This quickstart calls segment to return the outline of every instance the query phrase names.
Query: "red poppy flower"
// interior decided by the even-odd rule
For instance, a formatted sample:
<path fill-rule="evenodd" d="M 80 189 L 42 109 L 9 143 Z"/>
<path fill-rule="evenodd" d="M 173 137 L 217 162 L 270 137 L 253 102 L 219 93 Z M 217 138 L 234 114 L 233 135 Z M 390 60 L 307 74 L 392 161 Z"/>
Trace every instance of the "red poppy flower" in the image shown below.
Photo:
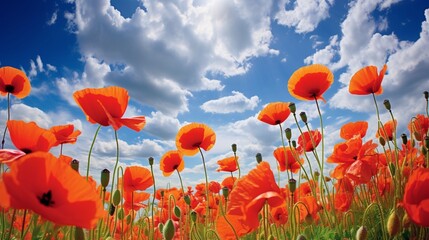
<path fill-rule="evenodd" d="M 151 171 L 144 167 L 136 166 L 129 166 L 131 167 L 126 167 L 123 178 L 123 183 L 124 191 L 128 191 L 145 190 L 153 185 L 153 181 Z"/>
<path fill-rule="evenodd" d="M 169 176 L 176 170 L 180 172 L 184 169 L 184 163 L 182 154 L 178 151 L 176 150 L 172 150 L 167 152 L 162 156 L 162 157 L 160 161 L 160 169 L 162 172 L 164 176 Z"/>
<path fill-rule="evenodd" d="M 102 217 L 104 213 L 103 207 L 99 197 L 94 188 L 74 170 L 51 154 L 46 152 L 37 152 L 21 157 L 19 161 L 13 162 L 10 166 L 10 171 L 3 174 L 3 181 L 7 192 L 11 199 L 10 203 L 12 208 L 29 209 L 42 216 L 42 217 L 59 225 L 72 225 L 85 228 L 92 228 L 96 226 L 98 219 Z"/>
<path fill-rule="evenodd" d="M 24 72 L 18 69 L 11 67 L 8 66 L 0 68 L 0 93 L 3 97 L 9 93 L 16 97 L 21 99 L 29 95 L 31 89 L 31 85 L 29 80 Z"/>
<path fill-rule="evenodd" d="M 216 139 L 215 132 L 211 128 L 204 124 L 200 123 L 190 123 L 190 124 L 183 126 L 179 131 L 176 137 L 176 145 L 178 150 L 185 155 L 192 156 L 198 153 L 200 148 L 204 149 L 206 151 L 210 150 L 214 146 Z"/>
<path fill-rule="evenodd" d="M 408 128 L 413 135 L 415 136 L 416 140 L 421 141 L 427 134 L 429 127 L 429 119 L 427 116 L 420 114 L 419 114 L 408 124 Z"/>
<path fill-rule="evenodd" d="M 39 127 L 35 122 L 31 122 L 27 123 L 23 121 L 17 120 L 8 120 L 7 125 L 12 143 L 14 144 L 16 148 L 28 154 L 29 153 L 39 151 L 47 152 L 53 147 L 56 142 L 56 139 L 54 134 L 47 130 Z"/>
<path fill-rule="evenodd" d="M 383 90 L 381 86 L 381 83 L 384 77 L 385 73 L 387 69 L 387 65 L 384 65 L 382 69 L 378 75 L 377 66 L 367 66 L 361 69 L 354 74 L 350 80 L 349 91 L 351 94 L 360 95 L 364 95 L 373 94 L 377 95 L 382 94 Z"/>
<path fill-rule="evenodd" d="M 238 169 L 237 165 L 238 157 L 234 157 L 234 156 L 232 157 L 228 157 L 221 160 L 218 160 L 217 163 L 219 166 L 219 168 L 215 171 L 221 172 L 219 171 L 229 172 L 233 172 L 237 170 Z"/>
<path fill-rule="evenodd" d="M 234 184 L 237 179 L 234 177 L 228 177 L 224 179 L 221 184 L 222 187 L 227 187 L 229 190 L 230 192 L 233 188 Z"/>
<path fill-rule="evenodd" d="M 276 207 L 271 207 L 270 210 L 271 215 L 274 223 L 278 226 L 286 224 L 288 220 L 288 215 L 287 208 L 283 206 L 278 206 Z"/>
<path fill-rule="evenodd" d="M 307 152 L 309 152 L 313 151 L 317 147 L 320 142 L 322 138 L 321 133 L 317 130 L 313 130 L 310 132 L 305 132 L 298 137 L 299 150 L 303 150 Z"/>
<path fill-rule="evenodd" d="M 84 112 L 89 122 L 93 123 L 97 123 L 103 126 L 111 126 L 116 130 L 123 126 L 125 126 L 135 131 L 141 131 L 145 125 L 146 121 L 144 116 L 140 116 L 131 118 L 122 118 L 128 105 L 129 97 L 127 90 L 123 88 L 115 86 L 110 87 L 100 88 L 87 88 L 82 90 L 76 91 L 73 95 L 76 102 Z"/>
<path fill-rule="evenodd" d="M 212 181 L 210 182 L 208 187 L 210 192 L 217 194 L 220 192 L 221 188 L 221 187 L 220 183 L 219 183 L 215 181 Z"/>
<path fill-rule="evenodd" d="M 294 97 L 300 100 L 311 100 L 320 99 L 326 102 L 322 95 L 332 85 L 334 77 L 330 69 L 323 65 L 317 64 L 302 67 L 294 72 L 290 78 L 288 82 L 288 89 L 290 94 Z"/>
<path fill-rule="evenodd" d="M 50 130 L 55 136 L 57 140 L 54 146 L 57 146 L 61 144 L 65 144 L 68 143 L 73 144 L 77 141 L 77 137 L 82 133 L 78 130 L 74 131 L 74 125 L 70 124 L 66 124 L 68 125 L 62 125 L 51 127 Z"/>
<path fill-rule="evenodd" d="M 261 111 L 258 116 L 258 120 L 259 120 L 268 124 L 273 125 L 277 125 L 283 123 L 288 117 L 290 115 L 289 102 L 273 102 L 268 104 L 261 110 Z"/>
<path fill-rule="evenodd" d="M 385 140 L 392 141 L 393 139 L 393 134 L 394 134 L 396 130 L 397 123 L 396 119 L 394 122 L 391 120 L 387 122 L 383 125 L 383 128 L 379 128 L 379 129 L 376 134 L 376 137 L 379 138 L 380 136 L 384 138 Z"/>
<path fill-rule="evenodd" d="M 350 139 L 355 136 L 353 135 L 358 135 L 362 138 L 365 136 L 368 128 L 368 122 L 362 121 L 358 121 L 356 122 L 352 122 L 345 124 L 341 127 L 340 133 L 340 137 L 346 140 Z"/>
<path fill-rule="evenodd" d="M 149 199 L 151 195 L 150 193 L 139 191 L 133 191 L 131 192 L 128 191 L 124 192 L 124 201 L 125 199 L 124 205 L 124 209 L 127 211 L 131 210 L 137 211 L 141 209 L 141 208 L 145 208 L 147 205 L 143 203 Z"/>
<path fill-rule="evenodd" d="M 419 168 L 414 170 L 409 179 L 406 185 L 403 200 L 403 205 L 409 217 L 412 221 L 418 225 L 425 227 L 429 227 L 429 191 L 427 191 L 427 187 L 429 184 L 429 168 Z"/>
<path fill-rule="evenodd" d="M 303 159 L 299 159 L 299 163 L 295 157 L 299 157 L 297 152 L 289 147 L 278 147 L 273 153 L 273 154 L 279 165 L 280 169 L 280 171 L 285 172 L 283 171 L 289 170 L 294 173 L 297 173 L 299 170 L 304 161 Z"/>

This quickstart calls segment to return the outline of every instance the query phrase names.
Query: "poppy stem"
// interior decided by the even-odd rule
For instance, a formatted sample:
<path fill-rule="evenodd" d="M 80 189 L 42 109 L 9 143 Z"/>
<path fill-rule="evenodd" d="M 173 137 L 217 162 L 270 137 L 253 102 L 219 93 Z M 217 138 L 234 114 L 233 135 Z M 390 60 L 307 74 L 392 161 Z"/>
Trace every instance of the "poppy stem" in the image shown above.
<path fill-rule="evenodd" d="M 5 140 L 5 136 L 7 131 L 7 123 L 10 119 L 10 93 L 8 93 L 7 96 L 7 120 L 5 124 L 5 127 L 2 139 L 2 144 L 1 149 L 4 149 Z"/>
<path fill-rule="evenodd" d="M 153 183 L 153 195 L 151 207 L 151 212 L 152 216 L 151 221 L 152 227 L 151 229 L 149 226 L 149 231 L 152 232 L 152 239 L 154 239 L 155 234 L 154 219 L 155 216 L 154 211 L 154 205 L 156 194 L 156 189 L 154 173 L 153 168 L 153 164 L 150 164 L 151 171 Z M 150 237 L 150 232 L 149 235 Z M 150 230 L 152 229 L 152 231 Z"/>
<path fill-rule="evenodd" d="M 279 125 L 281 138 L 283 148 L 285 157 L 285 162 L 287 177 L 288 181 L 290 178 L 288 168 L 289 168 L 288 157 L 287 153 L 286 152 L 286 148 L 284 139 L 283 130 L 281 124 L 277 124 Z M 278 174 L 278 184 L 280 187 L 280 171 L 279 167 L 277 168 Z M 276 160 L 277 164 L 278 166 L 279 164 Z M 292 170 L 291 171 L 292 173 Z"/>
<path fill-rule="evenodd" d="M 205 175 L 205 186 L 206 204 L 206 214 L 210 213 L 209 212 L 209 196 L 208 185 L 209 187 L 208 180 L 208 176 L 206 167 L 205 160 L 204 156 L 200 147 L 198 147 L 200 153 L 202 157 L 202 161 Z M 204 237 L 208 236 L 207 235 L 208 223 L 208 218 L 206 215 L 205 220 Z"/>
<path fill-rule="evenodd" d="M 177 171 L 181 186 L 182 190 L 182 193 L 185 194 L 184 189 L 183 182 L 179 171 L 176 167 L 176 171 Z"/>
<path fill-rule="evenodd" d="M 89 177 L 90 161 L 91 155 L 95 141 L 97 137 L 98 133 L 101 128 L 101 125 L 99 125 L 96 131 L 92 142 L 89 150 L 88 156 L 87 167 L 86 179 L 87 181 Z M 113 177 L 114 175 L 116 173 L 113 173 Z M 112 184 L 113 186 L 113 183 Z"/>

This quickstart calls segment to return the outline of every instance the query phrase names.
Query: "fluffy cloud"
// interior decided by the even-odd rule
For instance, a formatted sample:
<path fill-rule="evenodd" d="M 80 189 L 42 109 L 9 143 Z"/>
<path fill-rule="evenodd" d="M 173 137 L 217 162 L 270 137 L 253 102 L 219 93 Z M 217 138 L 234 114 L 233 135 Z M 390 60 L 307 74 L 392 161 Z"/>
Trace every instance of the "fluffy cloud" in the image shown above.
<path fill-rule="evenodd" d="M 159 111 L 172 116 L 188 111 L 188 97 L 192 95 L 191 91 L 212 90 L 221 90 L 223 87 L 219 81 L 206 79 L 205 75 L 211 73 L 229 76 L 246 73 L 250 66 L 249 59 L 279 52 L 269 47 L 271 41 L 270 18 L 271 2 L 260 0 L 251 2 L 245 1 L 206 1 L 197 3 L 192 1 L 145 1 L 143 9 L 138 7 L 130 18 L 125 18 L 106 0 L 95 1 L 76 1 L 76 11 L 74 15 L 68 14 L 68 19 L 73 21 L 81 52 L 86 60 L 95 59 L 101 64 L 106 64 L 111 67 L 98 81 L 111 85 L 120 85 L 129 89 L 132 98 Z M 82 83 L 78 81 L 62 79 L 57 83 L 62 87 L 67 84 L 73 89 L 73 85 Z M 93 63 L 86 61 L 87 65 Z"/>
<path fill-rule="evenodd" d="M 258 96 L 253 96 L 249 99 L 240 92 L 236 91 L 232 91 L 232 95 L 230 96 L 222 97 L 218 99 L 208 101 L 202 104 L 201 107 L 205 112 L 225 114 L 228 113 L 240 112 L 239 113 L 243 112 L 247 110 L 251 110 L 255 109 L 260 101 Z"/>
<path fill-rule="evenodd" d="M 333 4 L 335 0 L 322 0 L 312 1 L 302 0 L 298 0 L 294 2 L 292 10 L 287 10 L 290 0 L 283 0 L 279 2 L 279 10 L 275 16 L 275 18 L 279 24 L 284 25 L 290 27 L 295 27 L 295 31 L 298 33 L 305 33 L 313 31 L 318 25 L 321 21 L 329 17 L 329 9 Z"/>

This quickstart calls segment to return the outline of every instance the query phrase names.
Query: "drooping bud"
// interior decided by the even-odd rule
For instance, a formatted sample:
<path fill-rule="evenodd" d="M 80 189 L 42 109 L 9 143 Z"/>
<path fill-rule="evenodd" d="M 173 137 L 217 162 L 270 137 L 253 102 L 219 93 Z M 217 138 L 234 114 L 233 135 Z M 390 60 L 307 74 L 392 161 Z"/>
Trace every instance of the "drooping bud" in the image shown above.
<path fill-rule="evenodd" d="M 175 232 L 175 227 L 173 221 L 170 219 L 168 219 L 163 228 L 163 235 L 165 239 L 165 240 L 169 240 L 173 239 Z"/>
<path fill-rule="evenodd" d="M 297 145 L 295 140 L 292 140 L 292 145 L 295 150 L 297 146 Z"/>
<path fill-rule="evenodd" d="M 229 195 L 229 189 L 227 187 L 223 187 L 222 190 L 222 195 L 223 195 L 225 199 L 227 199 Z"/>
<path fill-rule="evenodd" d="M 300 234 L 299 234 L 296 239 L 297 240 L 306 240 L 307 239 L 304 235 Z"/>
<path fill-rule="evenodd" d="M 407 136 L 404 132 L 403 134 L 401 134 L 402 143 L 405 145 L 406 145 L 408 141 Z"/>
<path fill-rule="evenodd" d="M 385 99 L 383 103 L 385 107 L 389 112 L 391 110 L 391 106 L 390 101 L 386 99 L 386 101 Z"/>
<path fill-rule="evenodd" d="M 296 188 L 296 180 L 292 178 L 288 180 L 288 183 L 290 184 L 288 184 L 290 192 L 293 193 L 295 192 Z"/>
<path fill-rule="evenodd" d="M 103 169 L 101 173 L 101 186 L 103 186 L 103 188 L 106 188 L 109 183 L 110 177 L 110 171 L 107 169 Z"/>
<path fill-rule="evenodd" d="M 177 218 L 180 218 L 181 214 L 181 209 L 177 206 L 175 206 L 174 209 L 174 213 Z"/>
<path fill-rule="evenodd" d="M 262 162 L 262 157 L 261 153 L 257 153 L 256 156 L 256 160 L 258 164 Z"/>
<path fill-rule="evenodd" d="M 231 146 L 233 153 L 236 153 L 237 149 L 237 145 L 235 143 L 231 145 Z"/>
<path fill-rule="evenodd" d="M 295 103 L 291 102 L 290 104 L 289 102 L 289 110 L 292 111 L 290 112 L 294 114 L 296 111 L 296 107 Z"/>
<path fill-rule="evenodd" d="M 365 226 L 361 226 L 361 228 L 360 226 L 356 233 L 356 240 L 366 240 L 367 238 L 368 232 L 366 227 Z"/>
<path fill-rule="evenodd" d="M 197 219 L 197 213 L 195 211 L 191 211 L 190 215 L 191 217 L 192 222 L 194 222 L 195 223 Z"/>
<path fill-rule="evenodd" d="M 117 189 L 116 189 L 113 195 L 112 202 L 114 206 L 118 206 L 121 200 L 121 194 L 119 190 Z"/>
<path fill-rule="evenodd" d="M 379 139 L 379 141 L 380 145 L 385 146 L 386 142 L 384 138 L 380 136 Z"/>
<path fill-rule="evenodd" d="M 424 91 L 424 96 L 427 101 L 429 98 L 429 92 L 428 91 Z"/>
<path fill-rule="evenodd" d="M 307 119 L 308 121 L 307 116 L 305 112 L 301 112 L 300 114 L 301 120 L 305 123 L 307 123 Z"/>
<path fill-rule="evenodd" d="M 148 160 L 150 166 L 152 166 L 154 163 L 154 158 L 153 157 L 149 157 Z"/>
<path fill-rule="evenodd" d="M 286 128 L 285 130 L 285 134 L 287 139 L 290 140 L 292 136 L 292 133 L 290 128 Z"/>
<path fill-rule="evenodd" d="M 400 230 L 400 220 L 396 213 L 396 211 L 392 211 L 392 212 L 389 217 L 387 223 L 387 229 L 390 237 L 392 237 L 392 238 L 398 234 Z"/>
<path fill-rule="evenodd" d="M 184 200 L 187 205 L 190 205 L 191 204 L 191 200 L 189 195 L 187 194 L 184 196 Z"/>
<path fill-rule="evenodd" d="M 77 159 L 74 159 L 71 161 L 71 165 L 72 169 L 73 169 L 77 172 L 79 172 L 79 161 Z"/>

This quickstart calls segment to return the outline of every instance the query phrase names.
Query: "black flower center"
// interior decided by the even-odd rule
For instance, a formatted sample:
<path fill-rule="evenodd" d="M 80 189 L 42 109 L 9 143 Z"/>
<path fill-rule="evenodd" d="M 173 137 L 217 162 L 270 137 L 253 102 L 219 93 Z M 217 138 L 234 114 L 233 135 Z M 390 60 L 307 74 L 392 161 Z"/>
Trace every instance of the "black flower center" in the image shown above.
<path fill-rule="evenodd" d="M 9 93 L 12 93 L 13 92 L 15 87 L 12 85 L 9 84 L 5 85 L 5 91 Z"/>
<path fill-rule="evenodd" d="M 55 203 L 52 199 L 52 194 L 51 190 L 48 190 L 48 192 L 42 194 L 42 196 L 37 196 L 38 199 L 40 203 L 48 207 L 49 207 L 55 204 Z"/>
<path fill-rule="evenodd" d="M 22 149 L 19 149 L 26 154 L 28 154 L 32 152 L 32 150 L 26 148 Z"/>

